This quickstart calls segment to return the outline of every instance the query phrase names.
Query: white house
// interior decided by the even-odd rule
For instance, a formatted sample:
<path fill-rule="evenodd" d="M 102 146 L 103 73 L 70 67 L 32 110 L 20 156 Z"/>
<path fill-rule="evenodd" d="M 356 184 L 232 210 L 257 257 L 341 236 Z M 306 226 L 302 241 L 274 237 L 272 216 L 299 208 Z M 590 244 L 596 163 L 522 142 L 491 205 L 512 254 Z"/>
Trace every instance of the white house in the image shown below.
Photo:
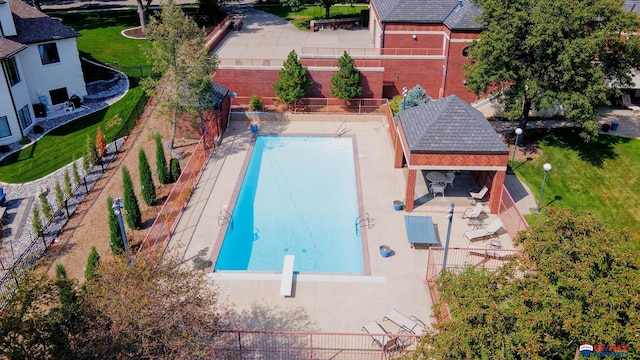
<path fill-rule="evenodd" d="M 87 93 L 80 62 L 79 54 L 76 45 L 76 39 L 80 34 L 32 7 L 19 0 L 0 0 L 0 62 L 2 66 L 0 77 L 0 145 L 12 143 L 21 139 L 37 121 L 37 116 L 43 116 L 42 109 L 49 109 L 53 106 L 66 102 L 73 95 L 83 98 Z"/>

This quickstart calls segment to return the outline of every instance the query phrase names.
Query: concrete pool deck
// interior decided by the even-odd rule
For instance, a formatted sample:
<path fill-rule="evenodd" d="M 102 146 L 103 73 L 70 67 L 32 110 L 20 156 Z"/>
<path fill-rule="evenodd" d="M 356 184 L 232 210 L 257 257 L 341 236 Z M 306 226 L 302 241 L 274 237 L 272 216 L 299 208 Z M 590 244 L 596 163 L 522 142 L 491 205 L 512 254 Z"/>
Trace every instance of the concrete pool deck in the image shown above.
<path fill-rule="evenodd" d="M 277 273 L 267 274 L 244 274 L 221 272 L 207 274 L 218 286 L 224 302 L 233 304 L 235 310 L 242 315 L 242 321 L 236 324 L 236 329 L 342 332 L 360 332 L 362 326 L 375 320 L 381 322 L 386 313 L 394 308 L 407 315 L 414 315 L 426 322 L 431 322 L 431 302 L 425 280 L 428 249 L 411 249 L 407 239 L 404 221 L 405 212 L 393 210 L 393 200 L 403 199 L 406 170 L 393 168 L 393 151 L 386 124 L 381 116 L 379 121 L 347 122 L 347 135 L 355 136 L 356 140 L 364 210 L 373 220 L 367 232 L 371 276 L 320 275 L 306 274 L 295 275 L 293 296 L 285 298 L 279 295 L 281 274 Z M 221 145 L 213 153 L 171 239 L 171 246 L 179 249 L 186 262 L 202 251 L 211 256 L 220 231 L 218 216 L 230 203 L 246 158 L 252 135 L 249 124 L 243 121 L 232 121 Z M 462 234 L 470 229 L 466 220 L 460 219 L 462 212 L 471 205 L 465 197 L 438 198 L 434 200 L 430 194 L 424 206 L 419 206 L 413 214 L 432 216 L 441 244 L 446 237 L 447 226 L 446 209 L 451 201 L 456 202 L 450 247 L 466 247 L 469 243 Z M 269 121 L 260 123 L 260 133 L 290 134 L 335 134 L 342 121 Z M 378 247 L 382 244 L 389 245 L 395 254 L 387 258 L 381 258 Z M 505 248 L 512 247 L 507 234 L 503 233 L 499 236 Z M 468 192 L 462 183 L 455 182 L 457 192 Z M 393 332 L 398 329 L 385 322 L 386 329 Z"/>

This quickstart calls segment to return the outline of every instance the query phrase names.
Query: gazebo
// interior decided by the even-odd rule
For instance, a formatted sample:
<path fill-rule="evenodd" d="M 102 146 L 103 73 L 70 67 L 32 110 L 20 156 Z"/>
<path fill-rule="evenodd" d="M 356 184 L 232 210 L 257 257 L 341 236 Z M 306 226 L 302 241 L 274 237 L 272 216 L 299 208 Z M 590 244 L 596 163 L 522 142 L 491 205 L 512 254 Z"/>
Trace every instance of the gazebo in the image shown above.
<path fill-rule="evenodd" d="M 398 112 L 397 137 L 395 144 L 395 153 L 394 168 L 406 166 L 408 170 L 406 189 L 406 211 L 411 212 L 414 208 L 417 172 L 424 170 L 470 170 L 479 185 L 486 185 L 489 189 L 489 208 L 492 213 L 498 213 L 500 198 L 505 178 L 508 163 L 509 149 L 485 117 L 476 109 L 455 95 L 450 96 Z"/>

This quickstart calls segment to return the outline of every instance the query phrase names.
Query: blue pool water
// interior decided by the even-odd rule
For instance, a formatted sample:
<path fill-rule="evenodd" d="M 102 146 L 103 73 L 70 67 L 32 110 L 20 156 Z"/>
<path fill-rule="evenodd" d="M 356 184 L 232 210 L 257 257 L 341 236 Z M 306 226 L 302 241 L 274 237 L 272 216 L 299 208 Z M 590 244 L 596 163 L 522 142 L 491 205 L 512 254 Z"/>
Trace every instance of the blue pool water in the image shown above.
<path fill-rule="evenodd" d="M 363 273 L 363 263 L 361 239 L 356 230 L 355 221 L 358 216 L 358 204 L 353 144 L 352 138 L 280 136 L 258 136 L 254 147 L 232 215 L 232 223 L 228 228 L 214 270 L 282 271 L 284 255 L 291 254 L 296 256 L 294 270 L 302 272 Z"/>

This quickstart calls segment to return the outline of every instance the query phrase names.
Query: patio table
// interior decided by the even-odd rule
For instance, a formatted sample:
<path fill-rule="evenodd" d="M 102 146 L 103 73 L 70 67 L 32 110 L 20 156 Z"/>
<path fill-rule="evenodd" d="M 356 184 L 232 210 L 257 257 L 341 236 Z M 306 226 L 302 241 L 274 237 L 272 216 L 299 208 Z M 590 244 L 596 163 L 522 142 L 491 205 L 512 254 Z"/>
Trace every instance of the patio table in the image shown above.
<path fill-rule="evenodd" d="M 431 182 L 434 183 L 444 183 L 446 179 L 446 177 L 443 173 L 439 172 L 428 172 L 426 175 L 426 179 Z"/>

